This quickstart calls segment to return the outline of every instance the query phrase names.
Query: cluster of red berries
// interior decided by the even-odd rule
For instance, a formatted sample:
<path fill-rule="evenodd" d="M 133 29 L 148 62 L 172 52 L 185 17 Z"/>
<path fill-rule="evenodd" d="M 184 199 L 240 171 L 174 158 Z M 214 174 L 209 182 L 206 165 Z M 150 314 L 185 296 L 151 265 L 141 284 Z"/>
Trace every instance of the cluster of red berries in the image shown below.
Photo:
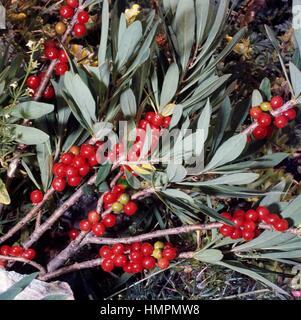
<path fill-rule="evenodd" d="M 7 245 L 4 245 L 0 247 L 0 255 L 4 256 L 19 257 L 23 258 L 27 260 L 32 260 L 34 259 L 36 255 L 36 251 L 33 249 L 24 249 L 20 246 L 15 245 L 11 247 Z M 1 260 L 0 258 L 0 267 L 5 267 L 7 263 L 7 261 L 5 260 Z"/>
<path fill-rule="evenodd" d="M 85 36 L 87 31 L 86 26 L 86 22 L 87 24 L 90 18 L 90 17 L 88 12 L 83 10 L 78 13 L 77 18 L 77 22 L 74 26 L 73 29 L 73 33 L 75 37 L 80 38 Z M 65 5 L 61 6 L 60 11 L 60 16 L 65 19 L 69 19 L 73 17 L 75 12 L 73 11 L 79 6 L 79 2 L 76 0 L 67 0 Z"/>
<path fill-rule="evenodd" d="M 289 226 L 287 220 L 281 218 L 279 215 L 271 213 L 267 207 L 263 206 L 259 206 L 256 210 L 251 209 L 246 212 L 242 210 L 238 210 L 234 212 L 233 216 L 227 212 L 222 213 L 221 215 L 235 224 L 235 226 L 231 226 L 224 224 L 219 230 L 222 235 L 226 237 L 230 237 L 231 239 L 236 240 L 242 238 L 247 241 L 250 241 L 256 237 L 260 234 L 260 230 L 257 225 L 261 222 L 273 226 L 274 229 L 278 231 L 283 232 L 287 230 Z"/>
<path fill-rule="evenodd" d="M 154 244 L 137 242 L 130 245 L 125 245 L 120 243 L 116 244 L 111 247 L 106 245 L 101 247 L 99 251 L 99 256 L 104 259 L 101 264 L 102 269 L 107 272 L 111 272 L 115 267 L 122 268 L 124 272 L 132 274 L 139 273 L 145 270 L 150 270 L 156 267 L 156 265 L 161 269 L 167 269 L 171 261 L 177 257 L 177 251 L 171 243 L 165 243 L 158 241 Z"/>
<path fill-rule="evenodd" d="M 252 107 L 250 111 L 250 115 L 258 124 L 256 128 L 252 132 L 254 139 L 258 140 L 264 139 L 273 133 L 273 129 L 272 123 L 276 127 L 280 129 L 284 128 L 288 123 L 296 118 L 296 110 L 292 108 L 273 118 L 269 111 L 276 110 L 282 107 L 285 101 L 279 96 L 274 96 L 270 102 L 264 102 L 259 106 Z"/>
<path fill-rule="evenodd" d="M 69 152 L 62 154 L 59 162 L 54 164 L 52 171 L 55 176 L 52 182 L 52 186 L 55 191 L 61 192 L 65 189 L 67 185 L 74 187 L 78 186 L 81 182 L 82 178 L 86 176 L 95 166 L 99 165 L 96 155 L 98 144 L 94 146 L 89 144 L 82 144 L 80 148 L 78 146 L 74 146 L 70 148 Z"/>

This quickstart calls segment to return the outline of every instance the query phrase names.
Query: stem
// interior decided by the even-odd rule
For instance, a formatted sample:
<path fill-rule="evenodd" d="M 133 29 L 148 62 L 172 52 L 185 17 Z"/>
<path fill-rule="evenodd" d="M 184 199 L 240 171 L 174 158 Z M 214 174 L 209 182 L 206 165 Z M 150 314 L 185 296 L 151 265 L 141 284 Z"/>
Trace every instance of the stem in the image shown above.
<path fill-rule="evenodd" d="M 37 230 L 36 229 L 24 243 L 23 241 L 23 246 L 24 248 L 28 248 L 32 246 L 46 231 L 52 227 L 52 226 L 64 213 L 67 210 L 78 201 L 80 197 L 84 194 L 84 185 L 83 185 L 60 207 L 56 210 L 54 212 Z M 88 185 L 92 185 L 94 184 L 96 180 L 97 174 L 94 174 L 89 180 L 87 183 Z"/>
<path fill-rule="evenodd" d="M 11 237 L 21 229 L 37 215 L 40 211 L 45 203 L 52 195 L 55 192 L 53 188 L 51 188 L 45 194 L 42 202 L 34 206 L 32 210 L 27 213 L 18 223 L 5 234 L 1 237 L 0 238 L 0 244 L 4 242 Z"/>
<path fill-rule="evenodd" d="M 33 261 L 28 260 L 23 258 L 17 257 L 12 257 L 4 256 L 0 255 L 0 260 L 5 260 L 10 261 L 21 262 L 27 264 L 28 264 L 39 270 L 41 274 L 45 274 L 46 272 L 46 270 L 39 264 Z"/>

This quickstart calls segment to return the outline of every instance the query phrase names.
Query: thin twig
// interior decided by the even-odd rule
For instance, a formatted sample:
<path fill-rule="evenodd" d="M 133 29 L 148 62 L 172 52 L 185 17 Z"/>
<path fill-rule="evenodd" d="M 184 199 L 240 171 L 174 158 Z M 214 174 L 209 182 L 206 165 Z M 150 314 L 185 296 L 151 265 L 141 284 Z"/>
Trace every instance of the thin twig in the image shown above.
<path fill-rule="evenodd" d="M 25 264 L 28 264 L 32 266 L 40 271 L 40 274 L 45 274 L 46 272 L 46 271 L 43 266 L 33 261 L 28 260 L 23 258 L 17 257 L 11 257 L 0 255 L 0 260 L 4 260 L 17 262 L 21 262 Z"/>

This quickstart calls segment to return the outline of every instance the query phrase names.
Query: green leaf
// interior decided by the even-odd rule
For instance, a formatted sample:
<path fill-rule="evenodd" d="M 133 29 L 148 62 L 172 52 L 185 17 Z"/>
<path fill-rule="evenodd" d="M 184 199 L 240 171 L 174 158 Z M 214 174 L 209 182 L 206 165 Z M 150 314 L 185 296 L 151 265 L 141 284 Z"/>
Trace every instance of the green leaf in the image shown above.
<path fill-rule="evenodd" d="M 198 120 L 197 126 L 198 130 L 203 130 L 204 134 L 204 141 L 206 141 L 208 136 L 210 123 L 211 116 L 212 110 L 209 99 L 208 99 L 207 103 L 202 112 Z"/>
<path fill-rule="evenodd" d="M 242 153 L 246 145 L 247 141 L 247 136 L 243 134 L 239 134 L 232 137 L 223 143 L 218 149 L 212 159 L 209 163 L 205 168 L 204 171 L 209 171 L 220 166 L 221 166 L 234 160 Z"/>
<path fill-rule="evenodd" d="M 222 260 L 223 259 L 223 255 L 221 251 L 216 249 L 208 249 L 206 250 L 202 250 L 195 253 L 193 257 L 197 260 L 202 261 L 200 262 L 214 264 Z"/>
<path fill-rule="evenodd" d="M 197 28 L 196 35 L 196 41 L 199 46 L 202 43 L 204 36 L 208 19 L 209 12 L 210 6 L 210 0 L 197 0 L 195 1 L 196 13 L 196 24 Z"/>
<path fill-rule="evenodd" d="M 178 4 L 174 22 L 174 26 L 175 32 L 177 39 L 179 51 L 180 58 L 182 66 L 182 70 L 186 70 L 187 65 L 190 58 L 192 46 L 193 46 L 195 37 L 195 9 L 193 0 L 180 0 Z"/>
<path fill-rule="evenodd" d="M 268 78 L 264 78 L 261 83 L 260 88 L 261 92 L 264 93 L 265 97 L 267 101 L 270 101 L 272 97 L 271 88 L 271 84 L 269 79 Z"/>
<path fill-rule="evenodd" d="M 9 205 L 11 202 L 11 200 L 8 192 L 4 183 L 0 177 L 0 204 Z"/>
<path fill-rule="evenodd" d="M 203 186 L 222 185 L 227 185 L 225 184 L 232 185 L 242 185 L 249 184 L 253 182 L 258 179 L 259 175 L 254 173 L 237 173 L 235 174 L 231 174 L 227 175 L 214 179 L 205 181 L 197 182 L 188 182 L 180 183 L 178 184 L 189 186 Z"/>
<path fill-rule="evenodd" d="M 29 102 L 24 102 L 17 105 L 12 109 L 11 114 L 13 116 L 18 118 L 27 119 L 37 119 L 50 113 L 54 110 L 54 106 L 53 105 L 39 102 L 31 101 L 27 101 Z"/>
<path fill-rule="evenodd" d="M 291 62 L 289 62 L 290 75 L 292 84 L 294 91 L 296 97 L 298 97 L 300 95 L 301 91 L 301 71 Z"/>
<path fill-rule="evenodd" d="M 288 295 L 288 293 L 270 281 L 264 277 L 253 271 L 244 267 L 242 264 L 232 261 L 226 261 L 222 262 L 219 262 L 215 264 L 231 269 L 237 272 L 248 276 L 252 278 L 261 282 L 274 290 L 282 294 L 287 295 Z"/>
<path fill-rule="evenodd" d="M 22 160 L 21 163 L 22 165 L 26 171 L 28 175 L 28 176 L 38 189 L 40 189 L 40 187 L 37 181 L 32 172 L 24 160 Z"/>
<path fill-rule="evenodd" d="M 37 277 L 38 273 L 33 273 L 33 274 L 25 276 L 6 291 L 0 294 L 0 300 L 12 300 L 20 293 L 29 286 L 32 281 Z"/>
<path fill-rule="evenodd" d="M 211 149 L 213 154 L 216 150 L 220 144 L 223 138 L 226 129 L 229 123 L 230 118 L 231 114 L 231 103 L 229 97 L 227 96 L 224 100 L 219 110 L 217 117 L 217 123 L 215 126 L 213 134 L 213 140 Z"/>
<path fill-rule="evenodd" d="M 181 165 L 175 164 L 171 162 L 168 165 L 166 172 L 167 174 L 168 180 L 171 182 L 179 182 L 183 181 L 187 174 L 187 172 L 185 168 Z"/>
<path fill-rule="evenodd" d="M 161 93 L 160 102 L 160 106 L 163 107 L 172 101 L 172 99 L 175 95 L 177 90 L 179 79 L 179 71 L 178 67 L 176 63 L 172 63 L 169 67 L 165 76 Z"/>
<path fill-rule="evenodd" d="M 99 48 L 98 57 L 99 65 L 100 65 L 105 61 L 106 57 L 107 46 L 109 27 L 109 20 L 110 16 L 109 11 L 109 5 L 108 0 L 103 0 L 102 14 L 101 29 L 101 39 Z"/>
<path fill-rule="evenodd" d="M 93 97 L 90 90 L 78 74 L 75 74 L 69 71 L 65 73 L 64 78 L 64 85 L 68 93 L 72 98 L 76 104 L 79 112 L 86 122 L 91 128 L 92 125 L 92 121 L 96 122 L 96 114 L 95 116 L 96 109 L 96 105 Z"/>
<path fill-rule="evenodd" d="M 137 106 L 135 97 L 133 91 L 130 89 L 128 89 L 122 93 L 120 97 L 120 101 L 121 109 L 125 117 L 135 117 L 137 112 Z"/>
<path fill-rule="evenodd" d="M 263 98 L 259 90 L 254 90 L 252 94 L 252 106 L 261 106 L 259 105 L 263 102 Z"/>
<path fill-rule="evenodd" d="M 105 164 L 100 166 L 98 171 L 95 184 L 96 186 L 100 185 L 103 181 L 105 181 L 111 171 L 112 165 L 111 163 L 107 163 Z"/>
<path fill-rule="evenodd" d="M 108 122 L 98 122 L 94 124 L 93 129 L 93 133 L 94 137 L 98 140 L 103 140 L 103 138 L 108 136 L 113 133 L 113 124 Z"/>
<path fill-rule="evenodd" d="M 120 44 L 118 46 L 118 50 L 116 58 L 117 68 L 119 70 L 126 64 L 131 57 L 139 42 L 142 36 L 142 26 L 140 21 L 136 21 L 133 23 L 123 32 L 122 37 L 120 40 Z"/>
<path fill-rule="evenodd" d="M 176 126 L 179 122 L 183 114 L 183 106 L 181 105 L 176 105 L 173 110 L 173 112 L 171 122 L 169 128 L 172 128 Z"/>
<path fill-rule="evenodd" d="M 170 198 L 178 198 L 188 202 L 188 203 L 192 204 L 194 203 L 193 198 L 189 196 L 189 195 L 182 191 L 175 189 L 167 189 L 163 191 L 161 191 L 161 193 Z"/>
<path fill-rule="evenodd" d="M 51 152 L 51 147 L 49 139 L 46 143 L 39 145 L 36 146 L 37 152 L 37 157 L 39 165 L 41 175 L 41 179 L 43 186 L 44 191 L 46 191 L 49 187 L 51 182 L 52 174 L 52 170 L 53 160 Z"/>
<path fill-rule="evenodd" d="M 31 127 L 24 126 L 20 125 L 11 125 L 14 129 L 15 136 L 15 140 L 19 143 L 25 144 L 28 145 L 35 145 L 45 143 L 48 139 L 49 141 L 49 136 L 41 130 Z"/>

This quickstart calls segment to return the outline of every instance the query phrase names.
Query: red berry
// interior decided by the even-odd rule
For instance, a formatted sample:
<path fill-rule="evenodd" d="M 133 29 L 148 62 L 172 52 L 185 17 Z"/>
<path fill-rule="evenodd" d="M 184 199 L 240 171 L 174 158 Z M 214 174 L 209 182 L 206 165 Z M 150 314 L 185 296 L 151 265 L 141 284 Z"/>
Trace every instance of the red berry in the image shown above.
<path fill-rule="evenodd" d="M 275 117 L 274 121 L 274 125 L 278 128 L 280 129 L 284 128 L 287 124 L 288 123 L 288 119 L 285 115 L 281 115 L 276 117 Z"/>
<path fill-rule="evenodd" d="M 132 273 L 139 273 L 143 271 L 142 263 L 140 262 L 132 262 L 131 269 L 132 269 Z"/>
<path fill-rule="evenodd" d="M 108 214 L 103 218 L 102 223 L 106 226 L 104 227 L 110 228 L 115 226 L 116 224 L 116 216 L 112 214 Z"/>
<path fill-rule="evenodd" d="M 41 202 L 42 202 L 42 201 L 44 197 L 42 191 L 38 190 L 35 190 L 31 192 L 30 197 L 31 201 L 33 204 L 37 204 Z"/>
<path fill-rule="evenodd" d="M 279 108 L 283 106 L 284 102 L 283 98 L 279 96 L 276 96 L 272 98 L 270 104 L 271 102 L 271 105 L 274 110 Z"/>
<path fill-rule="evenodd" d="M 68 185 L 72 187 L 74 187 L 78 186 L 81 182 L 81 178 L 78 176 L 71 176 L 73 177 L 68 177 L 67 180 Z"/>
<path fill-rule="evenodd" d="M 154 249 L 152 245 L 149 243 L 143 243 L 141 246 L 141 251 L 143 255 L 147 256 L 152 254 Z"/>
<path fill-rule="evenodd" d="M 261 221 L 269 215 L 270 213 L 268 209 L 269 208 L 267 208 L 263 206 L 259 206 L 256 210 L 257 214 L 258 212 L 259 220 Z"/>
<path fill-rule="evenodd" d="M 265 222 L 272 225 L 273 225 L 280 221 L 282 219 L 276 214 L 270 214 L 266 217 Z"/>
<path fill-rule="evenodd" d="M 225 237 L 227 237 L 231 236 L 234 230 L 234 228 L 230 226 L 226 225 L 223 225 L 219 230 L 221 234 Z"/>
<path fill-rule="evenodd" d="M 222 214 L 221 212 L 221 216 L 231 221 L 232 221 L 232 218 L 231 214 L 227 212 L 223 212 Z"/>
<path fill-rule="evenodd" d="M 260 140 L 265 139 L 268 133 L 268 131 L 266 127 L 261 126 L 257 126 L 253 131 L 252 133 L 254 137 L 256 140 Z"/>
<path fill-rule="evenodd" d="M 65 172 L 67 177 L 73 177 L 78 176 L 78 170 L 74 167 L 70 165 L 68 167 L 67 165 Z"/>
<path fill-rule="evenodd" d="M 162 127 L 164 128 L 168 128 L 171 122 L 171 118 L 169 115 L 168 117 L 164 117 L 164 118 L 162 122 Z"/>
<path fill-rule="evenodd" d="M 58 163 L 54 164 L 54 165 L 52 169 L 53 174 L 58 177 L 65 177 L 66 175 L 67 166 L 62 163 Z"/>
<path fill-rule="evenodd" d="M 235 211 L 233 215 L 233 218 L 245 218 L 245 212 L 243 210 L 239 209 Z"/>
<path fill-rule="evenodd" d="M 52 85 L 48 85 L 43 93 L 43 98 L 46 99 L 50 100 L 51 99 L 55 96 L 55 92 L 53 87 Z"/>
<path fill-rule="evenodd" d="M 132 251 L 129 255 L 129 259 L 134 262 L 139 262 L 141 263 L 144 257 L 144 255 L 139 251 Z"/>
<path fill-rule="evenodd" d="M 13 256 L 14 257 L 20 257 L 23 253 L 24 249 L 22 247 L 18 246 L 12 246 L 10 250 L 9 255 Z"/>
<path fill-rule="evenodd" d="M 123 254 L 125 250 L 125 246 L 123 244 L 119 243 L 118 244 L 114 244 L 112 248 L 113 255 L 114 254 Z"/>
<path fill-rule="evenodd" d="M 130 201 L 125 205 L 124 206 L 123 210 L 125 215 L 130 216 L 134 215 L 137 212 L 138 208 L 135 202 L 131 201 Z"/>
<path fill-rule="evenodd" d="M 72 7 L 68 5 L 65 5 L 60 8 L 60 14 L 63 18 L 68 19 L 72 17 L 73 17 L 74 13 L 74 11 Z"/>
<path fill-rule="evenodd" d="M 158 267 L 161 269 L 166 269 L 168 268 L 170 263 L 168 259 L 164 258 L 162 258 L 158 260 Z"/>
<path fill-rule="evenodd" d="M 0 247 L 0 255 L 7 256 L 11 253 L 10 252 L 11 248 L 9 246 L 5 245 L 4 245 Z"/>
<path fill-rule="evenodd" d="M 157 114 L 153 115 L 153 116 L 150 122 L 151 122 L 152 125 L 156 127 L 154 128 L 157 128 L 161 126 L 163 122 L 163 116 L 159 114 Z"/>
<path fill-rule="evenodd" d="M 69 69 L 69 67 L 67 63 L 63 62 L 58 62 L 60 63 L 57 63 L 55 67 L 55 71 L 56 75 L 60 76 L 65 74 Z"/>
<path fill-rule="evenodd" d="M 28 260 L 32 260 L 34 259 L 36 255 L 36 251 L 33 249 L 27 249 L 23 252 L 22 257 L 23 258 Z"/>
<path fill-rule="evenodd" d="M 81 166 L 78 170 L 79 175 L 82 177 L 86 176 L 89 172 L 90 170 L 90 168 L 88 164 L 84 164 L 86 165 Z"/>
<path fill-rule="evenodd" d="M 154 112 L 146 112 L 145 117 L 145 119 L 149 124 L 155 115 L 156 117 L 156 113 Z"/>
<path fill-rule="evenodd" d="M 65 50 L 61 49 L 59 52 L 59 56 L 58 59 L 59 59 L 61 63 L 68 63 L 69 59 L 68 61 L 68 56 Z"/>
<path fill-rule="evenodd" d="M 273 227 L 276 228 L 274 229 L 280 232 L 283 232 L 287 230 L 289 226 L 287 220 L 283 219 L 279 219 L 274 225 L 273 223 Z"/>
<path fill-rule="evenodd" d="M 168 242 L 166 242 L 164 246 L 164 249 L 170 248 L 174 248 L 173 247 L 172 243 Z"/>
<path fill-rule="evenodd" d="M 138 126 L 140 128 L 144 130 L 146 130 L 147 126 L 147 125 L 150 123 L 146 120 L 143 119 L 139 121 Z"/>
<path fill-rule="evenodd" d="M 99 251 L 99 256 L 103 258 L 111 258 L 112 256 L 112 251 L 110 247 L 106 245 L 105 245 L 101 247 Z"/>
<path fill-rule="evenodd" d="M 84 158 L 88 158 L 95 155 L 95 147 L 92 145 L 88 144 L 85 144 L 81 145 L 80 151 L 80 155 Z"/>
<path fill-rule="evenodd" d="M 41 82 L 41 81 L 40 77 L 33 75 L 28 77 L 26 83 L 28 88 L 33 89 L 37 89 L 39 86 Z"/>
<path fill-rule="evenodd" d="M 78 169 L 86 164 L 86 162 L 84 158 L 80 155 L 78 155 L 74 157 L 72 163 L 73 166 Z"/>
<path fill-rule="evenodd" d="M 113 192 L 107 192 L 104 194 L 103 201 L 106 204 L 111 204 L 115 203 L 118 199 L 118 195 L 116 194 L 111 193 Z"/>
<path fill-rule="evenodd" d="M 248 220 L 250 220 L 256 222 L 258 220 L 259 216 L 257 212 L 258 211 L 256 211 L 252 209 L 251 209 L 247 211 L 245 215 L 245 219 Z"/>
<path fill-rule="evenodd" d="M 127 265 L 126 263 L 124 267 L 123 265 L 123 271 L 127 273 L 133 273 L 132 270 L 132 263 L 127 263 Z"/>
<path fill-rule="evenodd" d="M 291 121 L 295 119 L 297 115 L 296 110 L 294 109 L 290 109 L 286 111 L 282 114 L 285 116 L 286 116 L 289 121 Z"/>
<path fill-rule="evenodd" d="M 117 184 L 119 185 L 115 185 L 112 189 L 111 191 L 113 194 L 117 194 L 119 195 L 123 193 L 125 189 L 124 185 L 120 184 Z"/>
<path fill-rule="evenodd" d="M 49 60 L 56 60 L 59 56 L 59 50 L 57 48 L 53 47 L 46 47 L 44 51 L 44 53 L 45 57 Z"/>
<path fill-rule="evenodd" d="M 88 220 L 82 220 L 81 222 L 80 220 L 79 226 L 80 230 L 84 232 L 89 232 L 91 230 L 91 226 Z"/>
<path fill-rule="evenodd" d="M 254 232 L 255 228 L 256 230 L 256 226 L 255 222 L 254 222 L 250 220 L 247 221 L 246 220 L 243 226 L 244 227 L 244 231 Z"/>
<path fill-rule="evenodd" d="M 243 226 L 245 222 L 245 221 L 244 217 L 234 217 L 236 218 L 232 218 L 234 219 L 232 220 L 236 227 L 239 228 Z"/>
<path fill-rule="evenodd" d="M 92 167 L 98 166 L 99 165 L 99 161 L 97 159 L 96 153 L 95 155 L 91 155 L 88 159 L 89 165 Z"/>
<path fill-rule="evenodd" d="M 68 235 L 71 240 L 75 240 L 78 236 L 80 234 L 79 230 L 75 229 L 71 229 L 68 233 Z"/>
<path fill-rule="evenodd" d="M 244 240 L 249 241 L 250 241 L 255 237 L 255 233 L 251 231 L 245 230 L 242 231 L 242 236 Z"/>
<path fill-rule="evenodd" d="M 258 119 L 258 118 L 263 112 L 260 107 L 252 107 L 250 110 L 250 116 L 254 119 Z"/>
<path fill-rule="evenodd" d="M 70 153 L 65 153 L 61 155 L 60 160 L 63 163 L 67 165 L 71 165 L 73 161 L 74 157 L 74 155 Z"/>
<path fill-rule="evenodd" d="M 45 40 L 44 47 L 44 48 L 48 48 L 52 47 L 56 48 L 57 46 L 57 42 L 54 40 L 50 39 L 46 41 Z"/>
<path fill-rule="evenodd" d="M 97 223 L 92 226 L 92 230 L 95 235 L 99 237 L 103 235 L 105 233 L 106 229 L 103 223 Z"/>
<path fill-rule="evenodd" d="M 126 256 L 122 254 L 117 254 L 116 256 L 115 254 L 114 260 L 113 258 L 114 264 L 117 267 L 124 267 L 127 263 L 128 262 Z"/>
<path fill-rule="evenodd" d="M 262 113 L 258 118 L 257 120 L 259 125 L 264 127 L 268 127 L 272 122 L 272 116 L 267 113 Z"/>
<path fill-rule="evenodd" d="M 88 12 L 86 11 L 82 11 L 78 13 L 78 17 L 77 18 L 79 23 L 84 24 L 88 22 L 90 17 Z"/>
<path fill-rule="evenodd" d="M 168 260 L 172 260 L 176 258 L 177 254 L 177 250 L 174 248 L 164 248 L 163 252 L 162 253 L 163 258 L 167 258 Z"/>
<path fill-rule="evenodd" d="M 101 217 L 99 213 L 95 210 L 91 210 L 93 211 L 88 212 L 87 218 L 90 224 L 93 225 L 99 222 Z"/>
<path fill-rule="evenodd" d="M 58 192 L 62 192 L 65 188 L 66 186 L 66 182 L 63 178 L 57 177 L 53 179 L 52 184 L 53 189 Z"/>
<path fill-rule="evenodd" d="M 153 269 L 156 265 L 156 261 L 155 258 L 151 257 L 145 257 L 142 262 L 142 264 L 143 268 L 149 270 Z"/>
<path fill-rule="evenodd" d="M 232 238 L 230 239 L 236 240 L 241 238 L 242 237 L 242 233 L 241 229 L 237 228 L 232 232 L 232 233 L 230 237 Z"/>
<path fill-rule="evenodd" d="M 133 251 L 139 251 L 141 248 L 141 243 L 139 242 L 134 242 L 136 243 L 132 243 L 131 246 L 130 250 Z"/>
<path fill-rule="evenodd" d="M 86 28 L 84 24 L 81 24 L 79 23 L 74 26 L 73 30 L 75 37 L 80 38 L 85 36 L 86 32 Z"/>
<path fill-rule="evenodd" d="M 66 3 L 67 1 L 67 5 L 73 8 L 77 8 L 79 5 L 79 4 L 78 0 L 67 0 Z"/>
<path fill-rule="evenodd" d="M 102 269 L 106 272 L 111 272 L 114 268 L 114 263 L 113 259 L 110 259 L 106 258 L 102 261 L 101 265 Z"/>

